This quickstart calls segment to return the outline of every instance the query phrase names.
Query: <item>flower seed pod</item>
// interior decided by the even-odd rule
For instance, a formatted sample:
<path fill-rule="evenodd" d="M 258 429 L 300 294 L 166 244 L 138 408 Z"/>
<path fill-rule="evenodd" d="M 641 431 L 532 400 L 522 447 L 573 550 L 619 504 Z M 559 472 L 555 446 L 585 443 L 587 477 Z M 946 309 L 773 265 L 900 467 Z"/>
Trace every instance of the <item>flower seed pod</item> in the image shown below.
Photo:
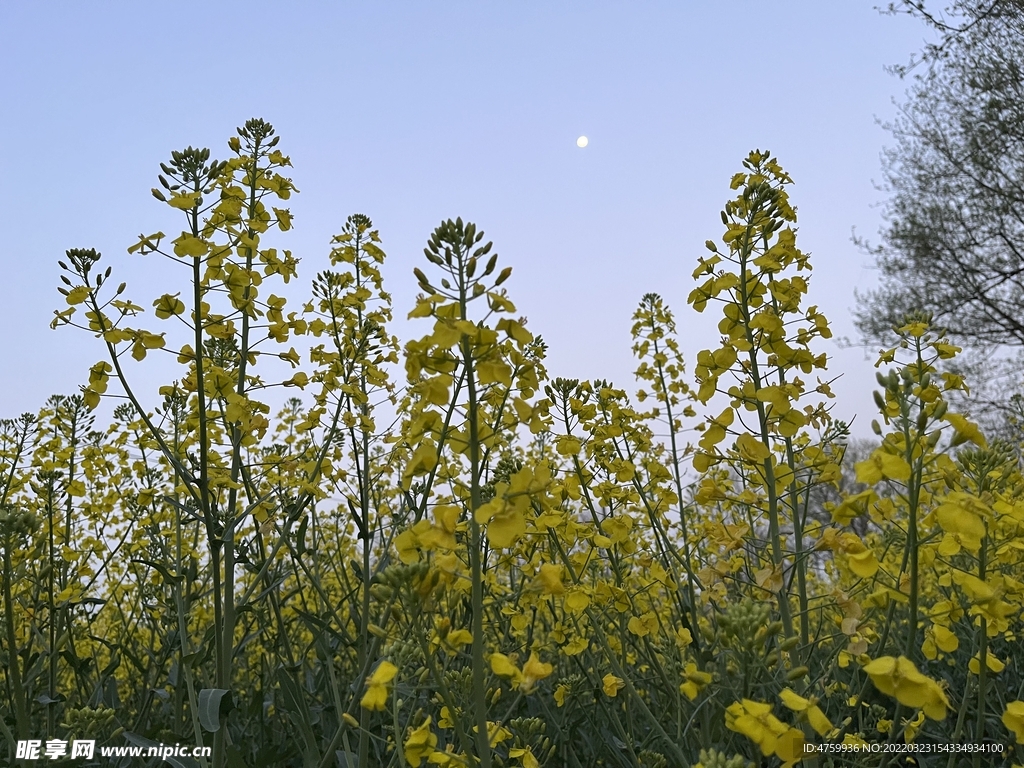
<path fill-rule="evenodd" d="M 787 638 L 779 645 L 780 650 L 785 651 L 789 651 L 796 647 L 799 642 L 799 637 L 795 636 Z"/>
<path fill-rule="evenodd" d="M 791 670 L 786 676 L 787 681 L 794 681 L 805 677 L 809 672 L 809 668 L 805 666 L 800 666 Z"/>

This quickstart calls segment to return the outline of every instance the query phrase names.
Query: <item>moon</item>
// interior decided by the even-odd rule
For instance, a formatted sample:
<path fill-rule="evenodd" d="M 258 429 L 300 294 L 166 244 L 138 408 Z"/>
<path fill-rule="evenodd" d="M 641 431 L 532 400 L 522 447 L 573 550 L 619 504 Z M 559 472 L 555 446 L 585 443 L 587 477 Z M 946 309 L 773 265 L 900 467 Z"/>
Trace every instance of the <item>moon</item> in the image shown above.
<path fill-rule="evenodd" d="M 580 136 L 576 142 L 577 146 L 581 149 L 587 147 L 589 141 L 586 136 Z"/>

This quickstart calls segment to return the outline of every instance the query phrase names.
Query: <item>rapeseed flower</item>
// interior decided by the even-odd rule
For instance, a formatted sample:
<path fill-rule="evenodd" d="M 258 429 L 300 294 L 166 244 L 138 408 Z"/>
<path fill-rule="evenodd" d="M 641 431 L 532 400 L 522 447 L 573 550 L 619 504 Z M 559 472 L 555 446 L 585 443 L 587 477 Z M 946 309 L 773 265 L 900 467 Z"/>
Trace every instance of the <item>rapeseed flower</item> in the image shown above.
<path fill-rule="evenodd" d="M 943 690 L 939 684 L 919 672 L 913 662 L 902 656 L 897 658 L 891 657 L 881 657 L 867 664 L 864 669 L 878 690 L 897 699 L 901 704 L 923 710 L 928 717 L 934 720 L 941 720 L 945 718 L 949 702 Z"/>

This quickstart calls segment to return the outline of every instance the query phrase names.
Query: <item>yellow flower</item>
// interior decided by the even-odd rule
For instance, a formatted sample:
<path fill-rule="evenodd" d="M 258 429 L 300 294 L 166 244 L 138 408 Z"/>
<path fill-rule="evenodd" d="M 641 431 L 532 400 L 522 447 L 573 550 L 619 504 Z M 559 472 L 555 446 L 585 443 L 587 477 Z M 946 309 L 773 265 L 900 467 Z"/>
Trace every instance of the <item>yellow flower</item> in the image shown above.
<path fill-rule="evenodd" d="M 625 687 L 625 682 L 620 678 L 609 673 L 605 675 L 602 681 L 603 683 L 603 690 L 606 695 L 610 697 L 614 697 L 617 695 L 618 691 Z"/>
<path fill-rule="evenodd" d="M 488 721 L 487 726 L 488 738 L 490 747 L 494 748 L 500 743 L 512 737 L 511 731 L 504 727 L 499 723 Z M 473 732 L 477 732 L 476 726 Z"/>
<path fill-rule="evenodd" d="M 725 718 L 727 728 L 746 736 L 757 744 L 765 756 L 777 755 L 786 765 L 791 765 L 803 757 L 803 734 L 798 730 L 783 723 L 771 714 L 772 707 L 768 704 L 744 699 L 727 707 Z"/>
<path fill-rule="evenodd" d="M 563 684 L 557 686 L 553 696 L 558 707 L 564 706 L 566 696 L 569 692 L 569 688 Z"/>
<path fill-rule="evenodd" d="M 992 516 L 991 510 L 982 500 L 967 493 L 953 492 L 934 512 L 935 518 L 945 534 L 939 549 L 940 554 L 947 557 L 957 554 L 962 547 L 973 553 L 977 553 L 986 534 L 985 519 Z"/>
<path fill-rule="evenodd" d="M 566 610 L 572 614 L 577 615 L 583 612 L 590 604 L 590 596 L 584 592 L 580 591 L 571 591 L 566 597 L 564 602 Z"/>
<path fill-rule="evenodd" d="M 543 594 L 550 595 L 562 595 L 565 591 L 562 579 L 562 566 L 554 564 L 545 564 L 540 567 L 536 580 Z"/>
<path fill-rule="evenodd" d="M 915 739 L 917 734 L 925 720 L 925 713 L 921 710 L 913 720 L 904 720 L 905 727 L 904 732 L 904 738 L 906 743 L 912 743 Z"/>
<path fill-rule="evenodd" d="M 817 707 L 815 699 L 807 699 L 800 696 L 792 690 L 787 688 L 781 692 L 780 696 L 783 704 L 791 710 L 805 715 L 809 724 L 820 736 L 825 737 L 833 730 L 833 726 L 821 709 Z"/>
<path fill-rule="evenodd" d="M 1017 700 L 1009 703 L 1008 704 L 1002 716 L 1002 721 L 1006 728 L 1014 733 L 1015 739 L 1017 744 L 1024 744 L 1024 701 Z"/>
<path fill-rule="evenodd" d="M 913 662 L 902 656 L 898 658 L 890 657 L 881 657 L 867 664 L 864 669 L 878 690 L 897 699 L 901 704 L 923 710 L 928 717 L 935 720 L 945 719 L 949 701 L 939 684 L 919 672 Z"/>
<path fill-rule="evenodd" d="M 837 537 L 836 546 L 847 555 L 847 565 L 854 574 L 862 578 L 872 578 L 879 569 L 879 564 L 874 554 L 862 541 L 857 535 L 851 532 L 844 532 Z"/>
<path fill-rule="evenodd" d="M 658 618 L 654 612 L 648 612 L 639 617 L 635 616 L 631 617 L 628 623 L 628 629 L 631 633 L 640 637 L 644 637 L 658 629 Z"/>
<path fill-rule="evenodd" d="M 911 468 L 902 457 L 887 452 L 882 449 L 878 449 L 866 460 L 855 464 L 856 481 L 868 485 L 875 485 L 883 479 L 891 479 L 904 482 L 910 479 Z"/>
<path fill-rule="evenodd" d="M 508 678 L 514 686 L 519 686 L 523 679 L 523 674 L 508 656 L 498 653 L 493 653 L 490 657 L 490 665 L 493 672 L 500 677 Z"/>
<path fill-rule="evenodd" d="M 540 768 L 540 764 L 529 747 L 525 748 L 514 748 L 509 751 L 509 756 L 513 758 L 517 757 L 521 759 L 522 768 Z"/>
<path fill-rule="evenodd" d="M 955 433 L 952 443 L 953 446 L 959 445 L 965 442 L 970 441 L 983 448 L 987 446 L 986 439 L 979 429 L 978 425 L 968 420 L 962 415 L 954 413 L 947 413 L 944 419 L 954 427 Z"/>
<path fill-rule="evenodd" d="M 397 666 L 387 661 L 382 661 L 367 680 L 367 689 L 359 704 L 364 708 L 370 710 L 381 711 L 385 709 L 388 695 L 387 687 L 397 673 Z"/>
<path fill-rule="evenodd" d="M 905 333 L 917 338 L 919 338 L 927 332 L 929 326 L 925 323 L 919 321 L 906 324 L 898 329 L 898 332 Z"/>
<path fill-rule="evenodd" d="M 472 635 L 467 629 L 458 629 L 449 632 L 444 638 L 444 644 L 451 649 L 456 651 L 463 646 L 472 643 Z"/>
<path fill-rule="evenodd" d="M 405 758 L 413 768 L 418 768 L 424 758 L 429 758 L 434 751 L 438 741 L 437 737 L 430 728 L 431 718 L 429 715 L 422 725 L 410 732 L 404 746 L 404 754 Z"/>
<path fill-rule="evenodd" d="M 554 670 L 551 664 L 541 662 L 535 653 L 531 653 L 530 657 L 524 665 L 522 672 L 523 679 L 519 687 L 525 693 L 531 692 L 534 688 L 537 682 L 550 676 Z"/>
<path fill-rule="evenodd" d="M 712 675 L 698 670 L 697 665 L 693 662 L 688 662 L 685 667 L 684 674 L 686 681 L 680 685 L 680 691 L 686 695 L 691 701 L 695 699 L 703 689 L 705 687 L 712 682 Z"/>
<path fill-rule="evenodd" d="M 590 644 L 586 636 L 578 635 L 571 640 L 566 645 L 561 648 L 562 653 L 568 656 L 574 656 L 579 654 L 586 650 Z"/>
<path fill-rule="evenodd" d="M 986 653 L 986 665 L 989 671 L 993 673 L 999 673 L 1005 668 L 1005 664 L 991 653 Z M 980 674 L 980 662 L 979 655 L 977 654 L 969 661 L 969 668 L 970 672 L 976 675 Z"/>

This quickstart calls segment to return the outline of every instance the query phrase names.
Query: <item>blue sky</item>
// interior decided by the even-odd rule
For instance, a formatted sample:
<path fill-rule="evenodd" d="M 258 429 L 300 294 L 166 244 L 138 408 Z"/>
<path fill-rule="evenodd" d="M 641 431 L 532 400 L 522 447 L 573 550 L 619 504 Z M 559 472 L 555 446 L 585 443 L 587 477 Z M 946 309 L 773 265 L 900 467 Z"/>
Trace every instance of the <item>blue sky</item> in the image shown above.
<path fill-rule="evenodd" d="M 714 345 L 717 317 L 699 318 L 684 303 L 704 240 L 721 236 L 720 208 L 729 196 L 728 181 L 751 148 L 770 149 L 797 181 L 791 192 L 800 214 L 798 242 L 815 264 L 810 300 L 824 308 L 838 335 L 854 335 L 849 319 L 854 287 L 873 284 L 872 261 L 850 242 L 851 228 L 872 236 L 879 225 L 879 156 L 888 136 L 875 122 L 890 117 L 905 85 L 883 71 L 921 47 L 926 31 L 911 19 L 879 16 L 872 0 L 669 2 L 318 2 L 38 3 L 9 0 L 0 5 L 0 260 L 5 323 L 0 418 L 36 410 L 51 392 L 73 393 L 104 351 L 87 333 L 48 329 L 53 309 L 62 307 L 56 262 L 68 247 L 96 247 L 143 307 L 168 288 L 166 266 L 124 253 L 139 233 L 181 228 L 172 211 L 150 197 L 160 162 L 187 145 L 206 146 L 225 158 L 227 138 L 250 116 L 272 121 L 293 164 L 295 230 L 281 243 L 300 257 L 301 286 L 327 265 L 328 242 L 350 213 L 366 213 L 380 230 L 389 259 L 385 272 L 403 339 L 422 331 L 403 321 L 417 291 L 411 269 L 421 265 L 423 244 L 440 219 L 458 216 L 477 222 L 515 274 L 506 287 L 532 329 L 548 341 L 551 376 L 610 379 L 633 390 L 629 319 L 644 292 L 657 291 L 673 307 L 689 366 L 700 348 Z M 859 413 L 857 434 L 869 433 L 874 354 L 827 345 L 838 382 L 836 415 L 847 420 Z M 135 372 L 151 391 L 175 374 L 175 365 L 146 362 Z M 581 151 L 574 142 L 585 133 L 591 144 Z"/>

